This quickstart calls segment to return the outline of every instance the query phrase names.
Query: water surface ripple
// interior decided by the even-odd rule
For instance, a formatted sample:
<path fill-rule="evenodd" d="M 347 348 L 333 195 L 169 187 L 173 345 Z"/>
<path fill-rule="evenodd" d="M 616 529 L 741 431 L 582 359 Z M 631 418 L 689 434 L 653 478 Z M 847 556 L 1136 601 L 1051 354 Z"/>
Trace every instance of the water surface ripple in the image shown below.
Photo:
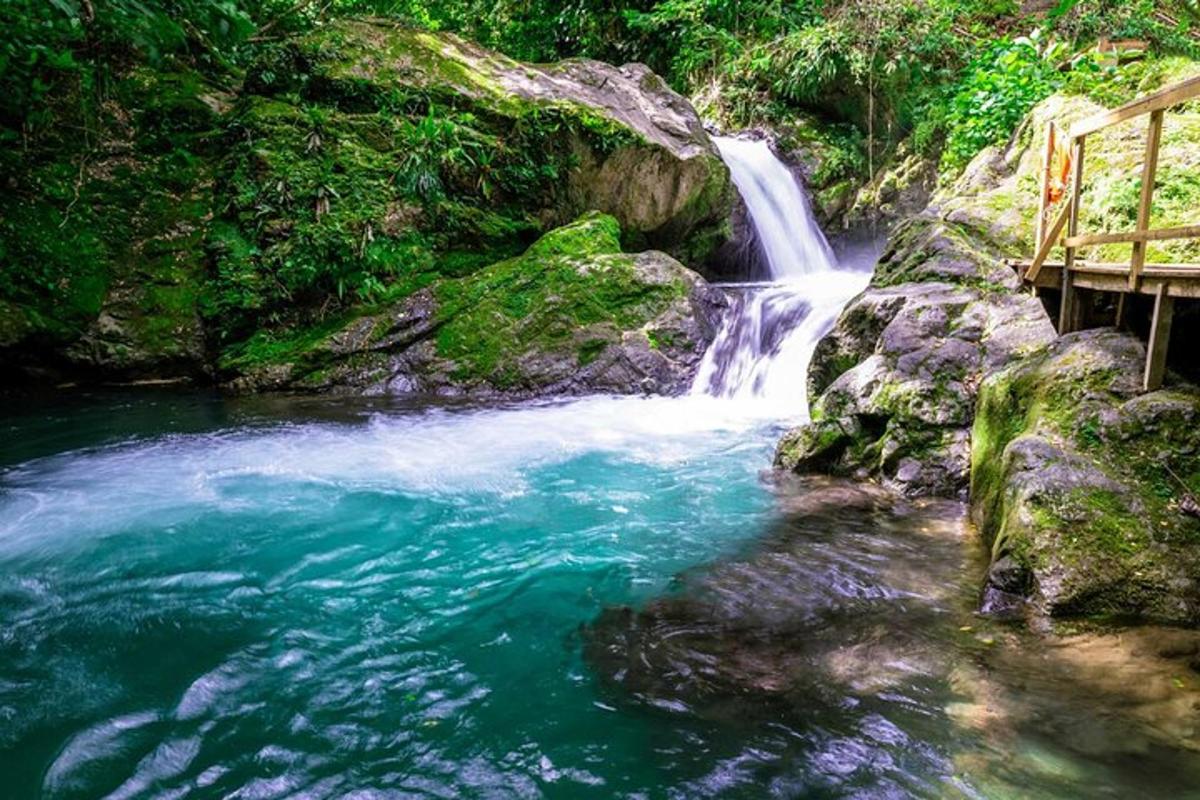
<path fill-rule="evenodd" d="M 985 633 L 970 614 L 981 557 L 958 504 L 907 505 L 877 490 L 775 481 L 762 472 L 780 430 L 745 410 L 710 398 L 598 398 L 502 409 L 356 409 L 349 404 L 243 408 L 186 398 L 98 400 L 87 412 L 31 411 L 3 422 L 6 439 L 21 442 L 0 467 L 0 755 L 7 797 L 220 797 L 1021 797 L 1023 786 L 1061 797 L 1189 791 L 1199 776 L 1187 723 L 1195 695 L 1177 687 L 1191 640 L 1171 640 L 1174 661 L 1153 637 L 1135 654 L 1092 638 L 1065 652 L 1007 628 Z M 1151 694 L 1116 691 L 1134 673 Z M 1086 653 L 1100 673 L 1067 653 Z"/>

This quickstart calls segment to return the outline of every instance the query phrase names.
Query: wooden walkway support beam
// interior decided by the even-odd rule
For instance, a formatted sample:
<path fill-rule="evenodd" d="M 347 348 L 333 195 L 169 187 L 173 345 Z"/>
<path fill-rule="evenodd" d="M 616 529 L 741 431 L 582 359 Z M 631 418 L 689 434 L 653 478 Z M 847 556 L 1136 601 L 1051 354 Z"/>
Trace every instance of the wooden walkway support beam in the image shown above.
<path fill-rule="evenodd" d="M 1065 267 L 1062 274 L 1061 298 L 1058 331 L 1060 335 L 1076 330 L 1077 306 L 1073 284 L 1072 268 L 1076 254 L 1076 247 L 1070 244 L 1070 238 L 1078 234 L 1085 150 L 1085 138 L 1081 136 L 1073 142 L 1073 174 L 1067 226 L 1068 235 L 1065 258 Z"/>
<path fill-rule="evenodd" d="M 1144 391 L 1152 391 L 1161 387 L 1165 371 L 1167 349 L 1173 317 L 1174 299 L 1168 293 L 1168 285 L 1164 282 L 1159 284 L 1155 297 L 1153 314 L 1147 348 L 1147 356 L 1144 374 L 1143 387 Z"/>

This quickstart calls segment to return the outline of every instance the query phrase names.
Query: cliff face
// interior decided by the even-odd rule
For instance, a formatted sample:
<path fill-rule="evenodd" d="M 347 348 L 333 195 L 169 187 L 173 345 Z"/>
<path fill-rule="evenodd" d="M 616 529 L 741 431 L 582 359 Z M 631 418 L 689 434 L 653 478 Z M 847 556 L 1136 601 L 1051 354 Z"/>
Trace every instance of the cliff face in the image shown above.
<path fill-rule="evenodd" d="M 14 161 L 0 238 L 7 280 L 0 282 L 0 359 L 16 368 L 111 378 L 205 375 L 241 385 L 259 385 L 263 372 L 297 374 L 296 363 L 329 360 L 306 350 L 363 316 L 384 314 L 417 296 L 455 294 L 450 282 L 466 280 L 521 253 L 540 236 L 594 209 L 616 218 L 624 247 L 661 249 L 690 263 L 699 263 L 725 238 L 733 193 L 728 174 L 690 105 L 646 68 L 577 60 L 542 66 L 522 64 L 448 35 L 423 34 L 380 21 L 342 21 L 271 51 L 252 66 L 237 89 L 218 91 L 188 72 L 125 75 L 103 120 L 104 146 L 83 151 L 66 139 L 43 143 L 35 157 Z M 492 382 L 461 360 L 446 388 L 466 389 Z M 661 255 L 640 257 L 676 270 L 679 264 Z M 585 312 L 561 307 L 561 323 Z"/>

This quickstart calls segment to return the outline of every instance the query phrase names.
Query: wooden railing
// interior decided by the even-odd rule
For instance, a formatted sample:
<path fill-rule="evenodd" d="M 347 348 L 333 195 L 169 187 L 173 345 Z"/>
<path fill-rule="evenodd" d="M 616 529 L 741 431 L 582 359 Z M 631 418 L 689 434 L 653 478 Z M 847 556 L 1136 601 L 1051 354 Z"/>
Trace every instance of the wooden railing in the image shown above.
<path fill-rule="evenodd" d="M 1034 256 L 1025 274 L 1026 280 L 1037 285 L 1038 277 L 1052 250 L 1061 241 L 1066 250 L 1061 275 L 1060 334 L 1074 330 L 1077 314 L 1075 284 L 1078 274 L 1087 272 L 1089 268 L 1077 262 L 1077 250 L 1084 247 L 1115 243 L 1132 243 L 1132 253 L 1121 292 L 1142 292 L 1148 242 L 1200 237 L 1200 223 L 1151 230 L 1150 222 L 1165 110 L 1200 95 L 1200 75 L 1165 88 L 1113 110 L 1104 111 L 1070 126 L 1066 141 L 1070 156 L 1070 191 L 1063 206 L 1051 224 L 1046 224 L 1051 205 L 1052 172 L 1051 167 L 1057 130 L 1052 122 L 1048 124 L 1046 149 L 1043 160 Z M 1086 141 L 1089 135 L 1147 114 L 1149 118 L 1141 178 L 1141 190 L 1134 231 L 1083 234 L 1078 231 Z M 1167 280 L 1158 280 L 1154 287 L 1155 305 L 1152 320 L 1145 383 L 1148 389 L 1160 386 L 1165 363 L 1166 339 L 1169 335 L 1173 298 Z M 1191 281 L 1200 281 L 1200 265 L 1186 265 L 1182 276 Z M 1118 302 L 1118 324 L 1122 322 L 1125 300 L 1123 293 Z M 1105 274 L 1111 278 L 1113 265 L 1105 265 Z"/>

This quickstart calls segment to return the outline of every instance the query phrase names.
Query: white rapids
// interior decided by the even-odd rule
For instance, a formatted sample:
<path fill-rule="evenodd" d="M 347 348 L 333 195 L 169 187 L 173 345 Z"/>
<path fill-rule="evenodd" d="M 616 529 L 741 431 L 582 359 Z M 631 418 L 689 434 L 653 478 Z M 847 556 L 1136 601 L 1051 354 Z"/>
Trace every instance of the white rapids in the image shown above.
<path fill-rule="evenodd" d="M 715 141 L 746 204 L 751 221 L 768 262 L 771 282 L 724 285 L 732 301 L 729 315 L 704 358 L 692 388 L 693 394 L 706 394 L 756 406 L 763 413 L 787 417 L 808 416 L 806 376 L 813 353 L 822 336 L 830 329 L 846 303 L 866 287 L 871 271 L 840 268 L 826 238 L 815 219 L 803 188 L 766 142 L 719 136 Z"/>

